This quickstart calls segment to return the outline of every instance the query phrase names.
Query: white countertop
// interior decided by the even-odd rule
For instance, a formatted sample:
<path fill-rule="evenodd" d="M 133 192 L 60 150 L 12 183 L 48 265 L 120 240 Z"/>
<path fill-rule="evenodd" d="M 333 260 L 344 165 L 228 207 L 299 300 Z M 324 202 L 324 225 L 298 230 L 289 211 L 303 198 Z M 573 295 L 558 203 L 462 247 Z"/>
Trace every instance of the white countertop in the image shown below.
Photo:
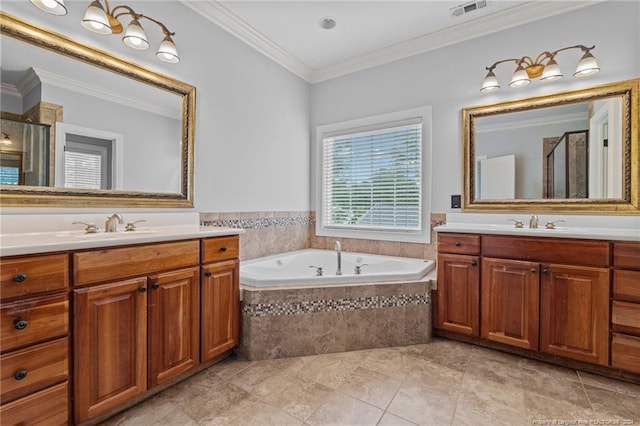
<path fill-rule="evenodd" d="M 121 230 L 111 233 L 100 232 L 93 234 L 87 234 L 82 231 L 39 232 L 29 233 L 17 233 L 0 235 L 0 256 L 7 256 L 62 251 L 150 243 L 220 236 L 236 235 L 244 233 L 243 229 L 192 225 L 173 226 L 148 228 L 139 227 L 136 231 L 125 232 Z"/>
<path fill-rule="evenodd" d="M 438 232 L 467 233 L 492 234 L 502 235 L 521 236 L 549 237 L 560 238 L 572 238 L 606 240 L 629 241 L 640 241 L 640 229 L 616 228 L 576 227 L 565 227 L 557 226 L 556 229 L 546 229 L 544 223 L 540 224 L 540 227 L 534 229 L 528 228 L 526 222 L 523 228 L 517 228 L 513 225 L 487 224 L 474 223 L 446 223 L 433 229 Z"/>

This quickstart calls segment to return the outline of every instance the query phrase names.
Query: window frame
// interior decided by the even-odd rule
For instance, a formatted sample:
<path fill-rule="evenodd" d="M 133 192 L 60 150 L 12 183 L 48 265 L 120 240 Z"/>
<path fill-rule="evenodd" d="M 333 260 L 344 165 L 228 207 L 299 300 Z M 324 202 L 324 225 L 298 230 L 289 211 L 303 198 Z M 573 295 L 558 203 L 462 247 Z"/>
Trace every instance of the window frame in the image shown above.
<path fill-rule="evenodd" d="M 323 125 L 317 126 L 315 134 L 315 185 L 316 235 L 337 238 L 349 238 L 375 240 L 417 243 L 430 243 L 431 229 L 430 225 L 431 207 L 432 181 L 432 109 L 430 105 L 416 108 Z M 323 139 L 339 133 L 345 134 L 373 130 L 381 130 L 418 117 L 422 123 L 421 146 L 422 150 L 421 173 L 421 220 L 419 232 L 365 229 L 352 229 L 324 227 L 323 195 L 324 172 Z"/>

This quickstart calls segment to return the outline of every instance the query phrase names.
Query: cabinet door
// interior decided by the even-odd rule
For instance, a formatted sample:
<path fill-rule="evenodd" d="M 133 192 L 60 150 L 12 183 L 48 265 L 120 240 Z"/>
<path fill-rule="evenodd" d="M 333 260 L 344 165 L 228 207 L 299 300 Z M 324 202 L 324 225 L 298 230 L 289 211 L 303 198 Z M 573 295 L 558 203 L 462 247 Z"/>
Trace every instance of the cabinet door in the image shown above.
<path fill-rule="evenodd" d="M 577 266 L 553 265 L 542 265 L 541 336 L 541 351 L 583 361 L 604 365 L 608 365 L 610 312 L 609 305 L 609 270 L 605 268 L 592 268 Z"/>
<path fill-rule="evenodd" d="M 239 341 L 239 323 L 240 319 L 239 304 L 239 281 L 238 260 L 231 260 L 203 266 L 202 273 L 201 315 L 202 319 L 201 334 L 201 361 L 205 362 L 212 359 L 237 345 Z"/>
<path fill-rule="evenodd" d="M 531 262 L 483 258 L 482 263 L 481 298 L 481 332 L 482 338 L 522 348 L 537 350 L 539 341 L 538 337 L 539 319 L 539 295 L 540 289 L 539 264 Z"/>
<path fill-rule="evenodd" d="M 469 335 L 479 336 L 479 256 L 440 254 L 438 260 L 437 299 L 438 299 L 437 328 Z"/>
<path fill-rule="evenodd" d="M 149 377 L 148 384 L 149 388 L 185 372 L 199 364 L 199 268 L 195 267 L 156 275 L 149 277 L 148 309 L 149 329 L 148 340 L 149 344 L 148 365 Z"/>
<path fill-rule="evenodd" d="M 147 281 L 145 277 L 104 284 L 74 291 L 75 334 L 74 347 L 74 375 L 75 417 L 77 424 L 115 407 L 146 390 L 147 379 L 146 370 L 147 344 Z"/>

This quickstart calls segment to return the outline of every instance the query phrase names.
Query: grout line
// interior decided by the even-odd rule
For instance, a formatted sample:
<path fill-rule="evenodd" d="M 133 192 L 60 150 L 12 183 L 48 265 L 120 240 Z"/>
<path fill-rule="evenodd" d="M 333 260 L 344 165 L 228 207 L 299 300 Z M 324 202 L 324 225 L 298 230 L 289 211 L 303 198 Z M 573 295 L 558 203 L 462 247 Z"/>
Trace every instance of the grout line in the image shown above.
<path fill-rule="evenodd" d="M 584 394 L 586 397 L 590 407 L 595 417 L 598 413 L 594 406 L 588 393 L 586 390 L 584 382 L 580 373 L 578 370 L 574 370 L 578 376 L 579 377 L 579 381 Z"/>

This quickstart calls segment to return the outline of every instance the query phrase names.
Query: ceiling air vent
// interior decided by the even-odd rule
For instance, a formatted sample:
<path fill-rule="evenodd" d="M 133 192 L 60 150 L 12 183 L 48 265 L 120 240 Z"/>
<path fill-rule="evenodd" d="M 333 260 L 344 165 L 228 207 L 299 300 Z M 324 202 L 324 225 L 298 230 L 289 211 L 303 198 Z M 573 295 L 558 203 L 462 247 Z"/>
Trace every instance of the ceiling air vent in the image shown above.
<path fill-rule="evenodd" d="M 450 9 L 450 13 L 452 17 L 458 17 L 470 12 L 472 12 L 487 6 L 487 0 L 477 0 L 479 1 L 474 1 L 459 5 Z"/>

